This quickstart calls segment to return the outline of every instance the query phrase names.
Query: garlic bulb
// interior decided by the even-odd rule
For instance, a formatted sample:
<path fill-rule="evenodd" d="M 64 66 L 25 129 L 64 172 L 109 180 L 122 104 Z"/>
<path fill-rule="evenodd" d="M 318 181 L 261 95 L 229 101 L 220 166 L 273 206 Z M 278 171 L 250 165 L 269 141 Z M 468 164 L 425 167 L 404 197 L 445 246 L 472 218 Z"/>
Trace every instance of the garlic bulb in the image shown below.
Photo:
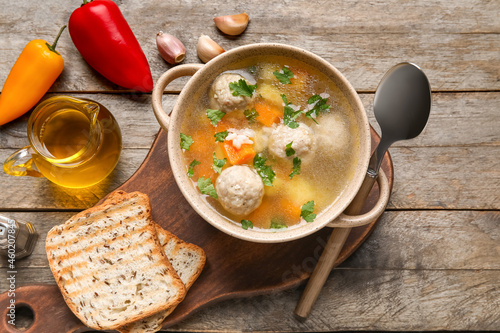
<path fill-rule="evenodd" d="M 241 34 L 246 28 L 248 24 L 249 20 L 249 16 L 245 13 L 234 15 L 230 15 L 215 17 L 214 21 L 216 25 L 222 32 L 226 34 L 235 36 Z"/>
<path fill-rule="evenodd" d="M 205 63 L 220 54 L 226 51 L 208 36 L 202 34 L 199 38 L 196 46 L 198 57 Z"/>
<path fill-rule="evenodd" d="M 156 40 L 157 47 L 161 55 L 164 60 L 171 64 L 176 64 L 181 62 L 184 60 L 186 51 L 185 47 L 182 42 L 173 35 L 164 33 L 161 31 L 157 33 Z"/>

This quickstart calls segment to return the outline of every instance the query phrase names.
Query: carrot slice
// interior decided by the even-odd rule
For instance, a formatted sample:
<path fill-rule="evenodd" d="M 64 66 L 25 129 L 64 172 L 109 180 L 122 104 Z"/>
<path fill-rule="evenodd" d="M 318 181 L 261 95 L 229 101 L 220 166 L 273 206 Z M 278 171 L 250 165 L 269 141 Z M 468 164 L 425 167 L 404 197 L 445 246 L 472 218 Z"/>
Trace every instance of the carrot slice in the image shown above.
<path fill-rule="evenodd" d="M 256 119 L 265 126 L 270 126 L 274 123 L 278 123 L 283 115 L 283 113 L 281 109 L 273 104 L 267 103 L 264 101 L 259 101 L 255 103 L 255 109 L 259 115 L 258 115 Z"/>
<path fill-rule="evenodd" d="M 252 160 L 255 155 L 255 151 L 251 144 L 242 144 L 240 149 L 233 146 L 232 141 L 224 141 L 223 146 L 223 150 L 229 161 L 233 165 L 243 164 Z"/>

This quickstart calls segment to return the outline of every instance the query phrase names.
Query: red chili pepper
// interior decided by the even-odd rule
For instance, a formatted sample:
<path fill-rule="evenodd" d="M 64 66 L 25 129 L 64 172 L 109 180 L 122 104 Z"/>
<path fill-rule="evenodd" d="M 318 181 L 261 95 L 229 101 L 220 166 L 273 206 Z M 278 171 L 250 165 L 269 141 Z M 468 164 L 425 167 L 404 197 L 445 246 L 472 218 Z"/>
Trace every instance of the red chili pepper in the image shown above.
<path fill-rule="evenodd" d="M 68 24 L 68 29 L 73 42 L 82 56 L 95 70 L 114 83 L 126 88 L 149 92 L 154 88 L 149 64 L 136 38 L 117 5 L 111 0 L 94 0 L 90 2 L 83 0 L 82 6 L 73 11 Z"/>

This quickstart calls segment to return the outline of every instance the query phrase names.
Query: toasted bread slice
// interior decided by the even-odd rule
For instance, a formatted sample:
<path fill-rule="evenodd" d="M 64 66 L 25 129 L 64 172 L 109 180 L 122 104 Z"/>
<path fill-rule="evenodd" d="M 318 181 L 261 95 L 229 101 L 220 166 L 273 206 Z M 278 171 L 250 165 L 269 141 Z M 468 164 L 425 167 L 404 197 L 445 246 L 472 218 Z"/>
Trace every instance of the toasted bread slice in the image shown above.
<path fill-rule="evenodd" d="M 136 192 L 122 195 L 76 215 L 63 224 L 52 228 L 47 235 L 46 248 L 50 267 L 67 305 L 84 324 L 95 329 L 115 329 L 165 310 L 177 305 L 185 297 L 185 287 L 165 255 L 157 237 L 155 225 L 151 217 L 151 210 L 148 197 L 141 193 Z"/>
<path fill-rule="evenodd" d="M 169 260 L 184 284 L 187 291 L 191 287 L 201 273 L 206 261 L 206 256 L 203 249 L 193 244 L 187 243 L 183 241 L 171 233 L 156 225 L 156 229 L 158 234 L 158 238 Z M 166 311 L 162 311 L 149 317 L 137 321 L 128 325 L 118 328 L 118 331 L 125 333 L 150 333 L 155 332 L 161 329 L 162 323 L 167 316 L 177 307 L 173 306 Z"/>

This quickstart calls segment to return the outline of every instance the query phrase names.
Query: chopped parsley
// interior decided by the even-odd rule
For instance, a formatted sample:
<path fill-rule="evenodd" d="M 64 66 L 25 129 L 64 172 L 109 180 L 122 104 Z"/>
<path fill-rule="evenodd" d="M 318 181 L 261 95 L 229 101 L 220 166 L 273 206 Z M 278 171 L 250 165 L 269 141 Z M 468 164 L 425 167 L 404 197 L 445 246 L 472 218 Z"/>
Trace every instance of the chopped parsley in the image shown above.
<path fill-rule="evenodd" d="M 254 65 L 250 67 L 249 66 L 248 70 L 252 75 L 256 75 L 258 70 L 256 66 Z"/>
<path fill-rule="evenodd" d="M 204 194 L 208 195 L 214 198 L 214 199 L 218 199 L 218 196 L 215 189 L 211 178 L 206 178 L 206 180 L 203 176 L 199 178 L 198 177 L 197 185 L 200 190 L 201 193 Z"/>
<path fill-rule="evenodd" d="M 219 121 L 225 116 L 225 113 L 219 110 L 213 109 L 208 109 L 206 110 L 207 116 L 210 120 L 213 126 L 216 126 Z"/>
<path fill-rule="evenodd" d="M 222 170 L 222 167 L 226 164 L 227 160 L 226 158 L 222 159 L 217 159 L 216 154 L 214 151 L 213 156 L 213 164 L 212 166 L 213 170 L 220 174 Z"/>
<path fill-rule="evenodd" d="M 216 143 L 217 142 L 224 142 L 226 137 L 229 135 L 228 131 L 226 130 L 222 132 L 219 132 L 214 135 Z"/>
<path fill-rule="evenodd" d="M 284 94 L 281 94 L 282 99 L 285 105 L 284 108 L 284 116 L 283 120 L 285 125 L 293 129 L 299 127 L 299 124 L 295 121 L 298 116 L 303 112 L 299 110 L 295 111 L 291 106 L 290 108 L 290 103 L 288 103 L 287 98 Z"/>
<path fill-rule="evenodd" d="M 292 141 L 286 145 L 285 152 L 287 157 L 291 156 L 295 154 L 295 150 L 292 147 L 293 141 Z"/>
<path fill-rule="evenodd" d="M 278 218 L 274 218 L 271 220 L 270 229 L 283 229 L 289 227 L 280 219 Z"/>
<path fill-rule="evenodd" d="M 293 167 L 292 171 L 289 176 L 291 180 L 295 175 L 299 175 L 300 174 L 301 166 L 301 160 L 299 157 L 295 157 L 293 160 Z"/>
<path fill-rule="evenodd" d="M 294 77 L 294 75 L 292 71 L 287 67 L 283 67 L 281 71 L 277 71 L 273 72 L 274 76 L 283 84 L 291 84 L 291 80 L 290 79 Z"/>
<path fill-rule="evenodd" d="M 249 122 L 250 123 L 254 123 L 259 115 L 255 108 L 250 109 L 252 110 L 248 110 L 248 109 L 244 111 L 244 114 L 246 118 Z"/>
<path fill-rule="evenodd" d="M 315 119 L 320 113 L 330 112 L 330 105 L 326 104 L 327 102 L 327 98 L 323 98 L 319 95 L 312 95 L 308 100 L 308 104 L 314 104 L 313 108 L 310 111 L 306 112 L 306 117 L 307 117 L 313 120 L 317 123 Z"/>
<path fill-rule="evenodd" d="M 305 221 L 309 222 L 313 222 L 316 217 L 316 214 L 313 213 L 314 209 L 314 205 L 315 205 L 314 201 L 309 201 L 301 207 L 301 217 L 304 218 Z"/>
<path fill-rule="evenodd" d="M 185 133 L 180 133 L 180 145 L 181 149 L 188 150 L 189 150 L 191 145 L 192 145 L 193 141 L 192 137 L 184 134 Z"/>
<path fill-rule="evenodd" d="M 257 86 L 258 85 L 248 85 L 246 81 L 243 79 L 239 79 L 239 81 L 237 81 L 229 83 L 229 87 L 231 91 L 233 96 L 243 96 L 252 97 L 253 93 Z"/>
<path fill-rule="evenodd" d="M 246 230 L 250 228 L 251 229 L 253 228 L 253 224 L 250 220 L 246 220 L 245 219 L 241 220 L 241 222 L 242 228 Z"/>
<path fill-rule="evenodd" d="M 265 164 L 267 160 L 268 159 L 264 157 L 260 154 L 258 154 L 254 157 L 253 164 L 253 165 L 259 175 L 262 179 L 264 185 L 269 186 L 273 186 L 272 184 L 274 180 L 275 176 L 275 172 L 273 171 L 271 166 Z"/>
<path fill-rule="evenodd" d="M 198 165 L 202 163 L 200 162 L 195 159 L 190 163 L 187 173 L 188 177 L 192 177 L 194 173 L 194 168 L 197 164 Z"/>

